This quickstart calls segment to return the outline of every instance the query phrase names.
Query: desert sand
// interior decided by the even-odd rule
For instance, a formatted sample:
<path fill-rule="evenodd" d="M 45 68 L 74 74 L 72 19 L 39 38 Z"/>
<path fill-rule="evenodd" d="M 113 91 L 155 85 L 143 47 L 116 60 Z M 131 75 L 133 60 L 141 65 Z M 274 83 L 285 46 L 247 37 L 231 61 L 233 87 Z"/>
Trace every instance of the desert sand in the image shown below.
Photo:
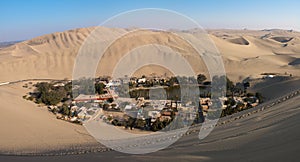
<path fill-rule="evenodd" d="M 222 56 L 224 63 L 226 72 L 231 80 L 238 81 L 247 77 L 260 77 L 260 73 L 269 72 L 286 73 L 300 76 L 299 66 L 300 62 L 300 56 L 298 55 L 300 51 L 300 33 L 295 31 L 279 30 L 272 30 L 208 30 L 208 37 L 216 46 Z M 0 49 L 0 82 L 20 80 L 20 79 L 43 78 L 51 78 L 55 79 L 72 78 L 74 61 L 79 51 L 85 40 L 95 27 L 72 30 L 45 35 L 4 48 Z M 195 52 L 186 42 L 172 34 L 153 31 L 140 31 L 126 36 L 113 43 L 104 55 L 97 69 L 97 75 L 106 75 L 111 74 L 113 68 L 122 57 L 135 48 L 152 43 L 154 43 L 169 47 L 173 50 L 183 55 L 193 67 L 196 73 L 207 73 L 206 66 L 201 59 L 195 57 Z M 121 34 L 126 32 L 130 29 L 114 29 L 99 27 L 96 29 L 107 33 L 101 36 L 101 41 L 105 42 L 110 39 L 111 35 Z M 158 75 L 166 74 L 171 75 L 168 70 L 161 68 L 156 68 L 154 72 Z M 141 72 L 136 72 L 136 74 L 153 74 L 152 68 L 144 67 Z M 187 35 L 200 35 L 203 31 L 193 30 L 182 32 Z M 144 59 L 141 54 L 136 60 Z M 165 58 L 167 62 L 173 58 Z M 102 46 L 101 43 L 96 45 Z M 156 52 L 164 52 L 159 50 Z"/>
<path fill-rule="evenodd" d="M 0 122 L 1 128 L 0 149 L 2 153 L 12 152 L 17 153 L 25 153 L 49 151 L 55 149 L 62 149 L 79 145 L 93 143 L 94 141 L 92 137 L 86 133 L 85 129 L 80 125 L 72 124 L 56 119 L 55 115 L 49 112 L 46 107 L 39 107 L 33 102 L 23 99 L 22 97 L 30 90 L 22 87 L 25 83 L 19 83 L 17 84 L 4 86 L 0 86 L 0 102 L 1 104 L 0 109 L 1 113 Z"/>

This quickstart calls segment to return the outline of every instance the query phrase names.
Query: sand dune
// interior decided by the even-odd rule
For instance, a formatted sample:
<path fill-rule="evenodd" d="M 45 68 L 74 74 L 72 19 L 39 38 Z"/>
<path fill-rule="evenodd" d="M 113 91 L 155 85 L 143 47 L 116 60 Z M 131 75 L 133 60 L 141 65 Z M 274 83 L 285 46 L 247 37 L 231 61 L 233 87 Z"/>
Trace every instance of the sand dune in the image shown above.
<path fill-rule="evenodd" d="M 294 31 L 276 30 L 264 30 L 260 31 L 244 30 L 208 30 L 209 36 L 221 53 L 223 57 L 226 69 L 229 73 L 231 78 L 236 81 L 240 78 L 256 76 L 263 72 L 287 72 L 299 76 L 300 72 L 292 58 L 296 55 L 300 53 L 300 34 Z M 15 44 L 6 48 L 0 49 L 0 81 L 9 81 L 32 78 L 55 78 L 59 79 L 66 78 L 71 78 L 73 70 L 74 60 L 81 46 L 86 38 L 96 27 L 91 27 L 50 34 L 42 36 L 26 41 Z M 195 68 L 194 70 L 198 73 L 205 71 L 204 67 L 197 67 L 197 62 L 202 61 L 193 57 L 193 51 L 189 48 L 180 40 L 168 34 L 150 31 L 146 31 L 141 37 L 128 37 L 121 41 L 108 51 L 106 55 L 106 61 L 102 63 L 97 72 L 98 75 L 105 74 L 113 69 L 111 67 L 130 50 L 142 45 L 153 43 L 170 46 L 175 51 L 183 54 Z M 130 29 L 113 29 L 101 27 L 100 30 L 109 31 L 109 33 L 123 33 Z M 152 74 L 151 68 L 143 68 L 143 73 L 148 74 Z M 192 29 L 189 33 L 197 35 L 199 31 Z M 104 35 L 100 38 L 104 41 L 110 37 L 109 35 Z M 276 55 L 285 55 L 289 58 Z M 162 70 L 161 74 L 166 73 Z"/>
<path fill-rule="evenodd" d="M 250 44 L 246 39 L 242 37 L 238 37 L 238 38 L 229 39 L 228 41 L 235 44 L 242 45 L 249 45 Z"/>
<path fill-rule="evenodd" d="M 30 90 L 22 87 L 25 83 L 19 83 L 12 85 L 0 87 L 0 102 L 1 104 L 0 109 L 1 113 L 0 122 L 1 131 L 0 146 L 1 153 L 11 152 L 18 153 L 23 153 L 40 152 L 57 149 L 61 149 L 78 145 L 93 143 L 94 141 L 92 137 L 88 135 L 83 127 L 79 125 L 72 124 L 56 119 L 54 115 L 48 111 L 45 107 L 39 107 L 34 103 L 21 98 Z"/>
<path fill-rule="evenodd" d="M 292 37 L 285 37 L 280 36 L 276 37 L 274 37 L 270 38 L 281 43 L 286 43 L 292 40 L 294 38 Z"/>
<path fill-rule="evenodd" d="M 209 33 L 213 35 L 212 38 L 216 44 L 222 55 L 225 62 L 225 66 L 228 76 L 234 79 L 242 78 L 247 76 L 252 77 L 259 77 L 259 74 L 263 72 L 268 72 L 291 73 L 299 76 L 299 69 L 295 65 L 290 63 L 296 60 L 295 59 L 299 58 L 299 45 L 300 41 L 296 40 L 299 38 L 299 33 L 295 32 L 279 30 L 254 31 L 242 30 L 244 31 L 226 30 L 221 31 L 210 31 Z M 247 46 L 243 45 L 235 44 L 228 42 L 233 37 L 237 38 L 242 36 L 250 43 Z M 288 42 L 284 42 L 288 45 L 283 46 L 281 42 L 276 41 L 271 38 L 277 37 L 281 38 L 283 37 L 295 38 Z"/>

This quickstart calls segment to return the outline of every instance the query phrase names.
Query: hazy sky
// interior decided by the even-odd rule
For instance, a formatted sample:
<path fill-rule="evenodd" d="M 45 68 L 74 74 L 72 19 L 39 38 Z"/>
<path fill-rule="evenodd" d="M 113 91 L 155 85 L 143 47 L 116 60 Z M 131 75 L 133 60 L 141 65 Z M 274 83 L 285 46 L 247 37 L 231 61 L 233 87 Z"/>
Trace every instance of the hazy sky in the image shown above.
<path fill-rule="evenodd" d="M 95 26 L 115 15 L 132 9 L 149 8 L 161 8 L 173 10 L 188 16 L 195 20 L 205 28 L 234 28 L 241 29 L 245 28 L 252 29 L 278 28 L 300 30 L 300 1 L 298 0 L 217 0 L 127 0 L 80 0 L 0 0 L 0 42 L 6 41 L 30 39 L 37 36 L 54 32 L 83 27 Z"/>

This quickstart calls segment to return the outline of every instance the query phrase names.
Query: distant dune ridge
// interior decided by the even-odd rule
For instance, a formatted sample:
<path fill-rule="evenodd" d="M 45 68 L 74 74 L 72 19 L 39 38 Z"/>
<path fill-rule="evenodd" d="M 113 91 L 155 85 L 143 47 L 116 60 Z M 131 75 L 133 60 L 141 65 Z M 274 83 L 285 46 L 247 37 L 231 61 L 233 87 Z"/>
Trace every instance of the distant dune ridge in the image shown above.
<path fill-rule="evenodd" d="M 230 78 L 236 81 L 248 77 L 257 77 L 264 72 L 269 72 L 290 73 L 294 75 L 300 76 L 299 64 L 300 42 L 300 33 L 295 31 L 273 29 L 275 30 L 261 30 L 257 31 L 251 30 L 208 30 L 209 36 L 220 52 L 223 58 L 226 71 Z M 90 27 L 65 31 L 42 36 L 6 47 L 0 49 L 0 82 L 24 79 L 37 78 L 57 78 L 55 79 L 71 78 L 75 59 L 80 47 L 88 36 L 96 27 Z M 197 73 L 205 72 L 206 68 L 196 59 L 190 54 L 194 52 L 189 47 L 185 46 L 183 41 L 169 35 L 152 31 L 149 31 L 141 37 L 137 39 L 133 38 L 114 45 L 114 48 L 108 51 L 105 58 L 100 65 L 97 71 L 97 75 L 107 74 L 107 72 L 112 70 L 110 65 L 114 65 L 128 50 L 148 43 L 155 42 L 164 45 L 172 46 L 175 51 L 181 53 L 190 63 Z M 100 27 L 100 30 L 105 30 L 114 33 L 120 33 L 128 31 L 130 29 L 120 29 Z M 135 74 L 153 74 L 152 68 L 142 68 L 144 72 L 138 72 Z M 162 70 L 154 71 L 158 74 L 170 73 L 164 70 L 164 68 L 155 68 Z M 197 30 L 185 31 L 191 34 L 197 34 Z M 110 36 L 103 36 L 104 40 Z"/>

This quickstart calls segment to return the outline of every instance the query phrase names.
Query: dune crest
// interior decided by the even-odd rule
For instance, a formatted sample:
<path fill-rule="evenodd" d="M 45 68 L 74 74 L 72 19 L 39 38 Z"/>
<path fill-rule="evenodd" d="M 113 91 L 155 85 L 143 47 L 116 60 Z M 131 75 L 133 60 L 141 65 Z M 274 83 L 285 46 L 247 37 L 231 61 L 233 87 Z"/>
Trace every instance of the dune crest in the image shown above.
<path fill-rule="evenodd" d="M 300 32 L 281 30 L 262 30 L 258 31 L 252 30 L 208 30 L 208 35 L 215 44 L 223 57 L 226 71 L 232 79 L 237 81 L 241 78 L 245 78 L 251 76 L 257 76 L 263 72 L 286 72 L 300 76 L 300 71 L 298 68 L 298 61 L 292 61 L 299 58 L 300 48 Z M 74 61 L 81 46 L 89 35 L 96 27 L 90 27 L 71 30 L 44 35 L 33 39 L 17 43 L 8 47 L 0 48 L 0 82 L 36 78 L 51 78 L 56 79 L 71 78 L 72 76 Z M 184 57 L 191 61 L 193 66 L 199 66 L 199 61 L 192 56 L 193 51 L 185 47 L 181 40 L 166 34 L 152 31 L 148 31 L 148 37 L 145 35 L 136 39 L 131 38 L 118 44 L 114 44 L 114 49 L 109 50 L 105 57 L 110 61 L 102 65 L 102 70 L 98 70 L 97 76 L 106 71 L 111 70 L 110 64 L 116 62 L 116 58 L 121 58 L 128 50 L 138 46 L 156 41 L 163 45 L 167 45 L 177 52 L 183 53 Z M 101 30 L 105 30 L 111 33 L 121 33 L 127 31 L 131 31 L 131 29 L 123 29 L 99 27 Z M 182 31 L 183 33 L 194 35 L 200 34 L 198 30 L 192 30 L 188 31 Z M 104 35 L 100 38 L 104 41 L 110 38 L 110 35 Z M 151 74 L 151 68 L 144 68 L 144 72 Z M 197 73 L 203 73 L 201 68 L 195 68 Z M 163 74 L 164 70 L 157 73 Z M 286 55 L 284 57 L 277 55 Z"/>
<path fill-rule="evenodd" d="M 229 39 L 228 41 L 235 44 L 242 45 L 249 45 L 250 44 L 249 41 L 248 41 L 243 37 L 239 37 L 237 38 Z"/>
<path fill-rule="evenodd" d="M 292 37 L 286 37 L 282 36 L 279 36 L 275 37 L 270 38 L 276 41 L 281 43 L 285 43 L 289 42 L 294 38 Z"/>

